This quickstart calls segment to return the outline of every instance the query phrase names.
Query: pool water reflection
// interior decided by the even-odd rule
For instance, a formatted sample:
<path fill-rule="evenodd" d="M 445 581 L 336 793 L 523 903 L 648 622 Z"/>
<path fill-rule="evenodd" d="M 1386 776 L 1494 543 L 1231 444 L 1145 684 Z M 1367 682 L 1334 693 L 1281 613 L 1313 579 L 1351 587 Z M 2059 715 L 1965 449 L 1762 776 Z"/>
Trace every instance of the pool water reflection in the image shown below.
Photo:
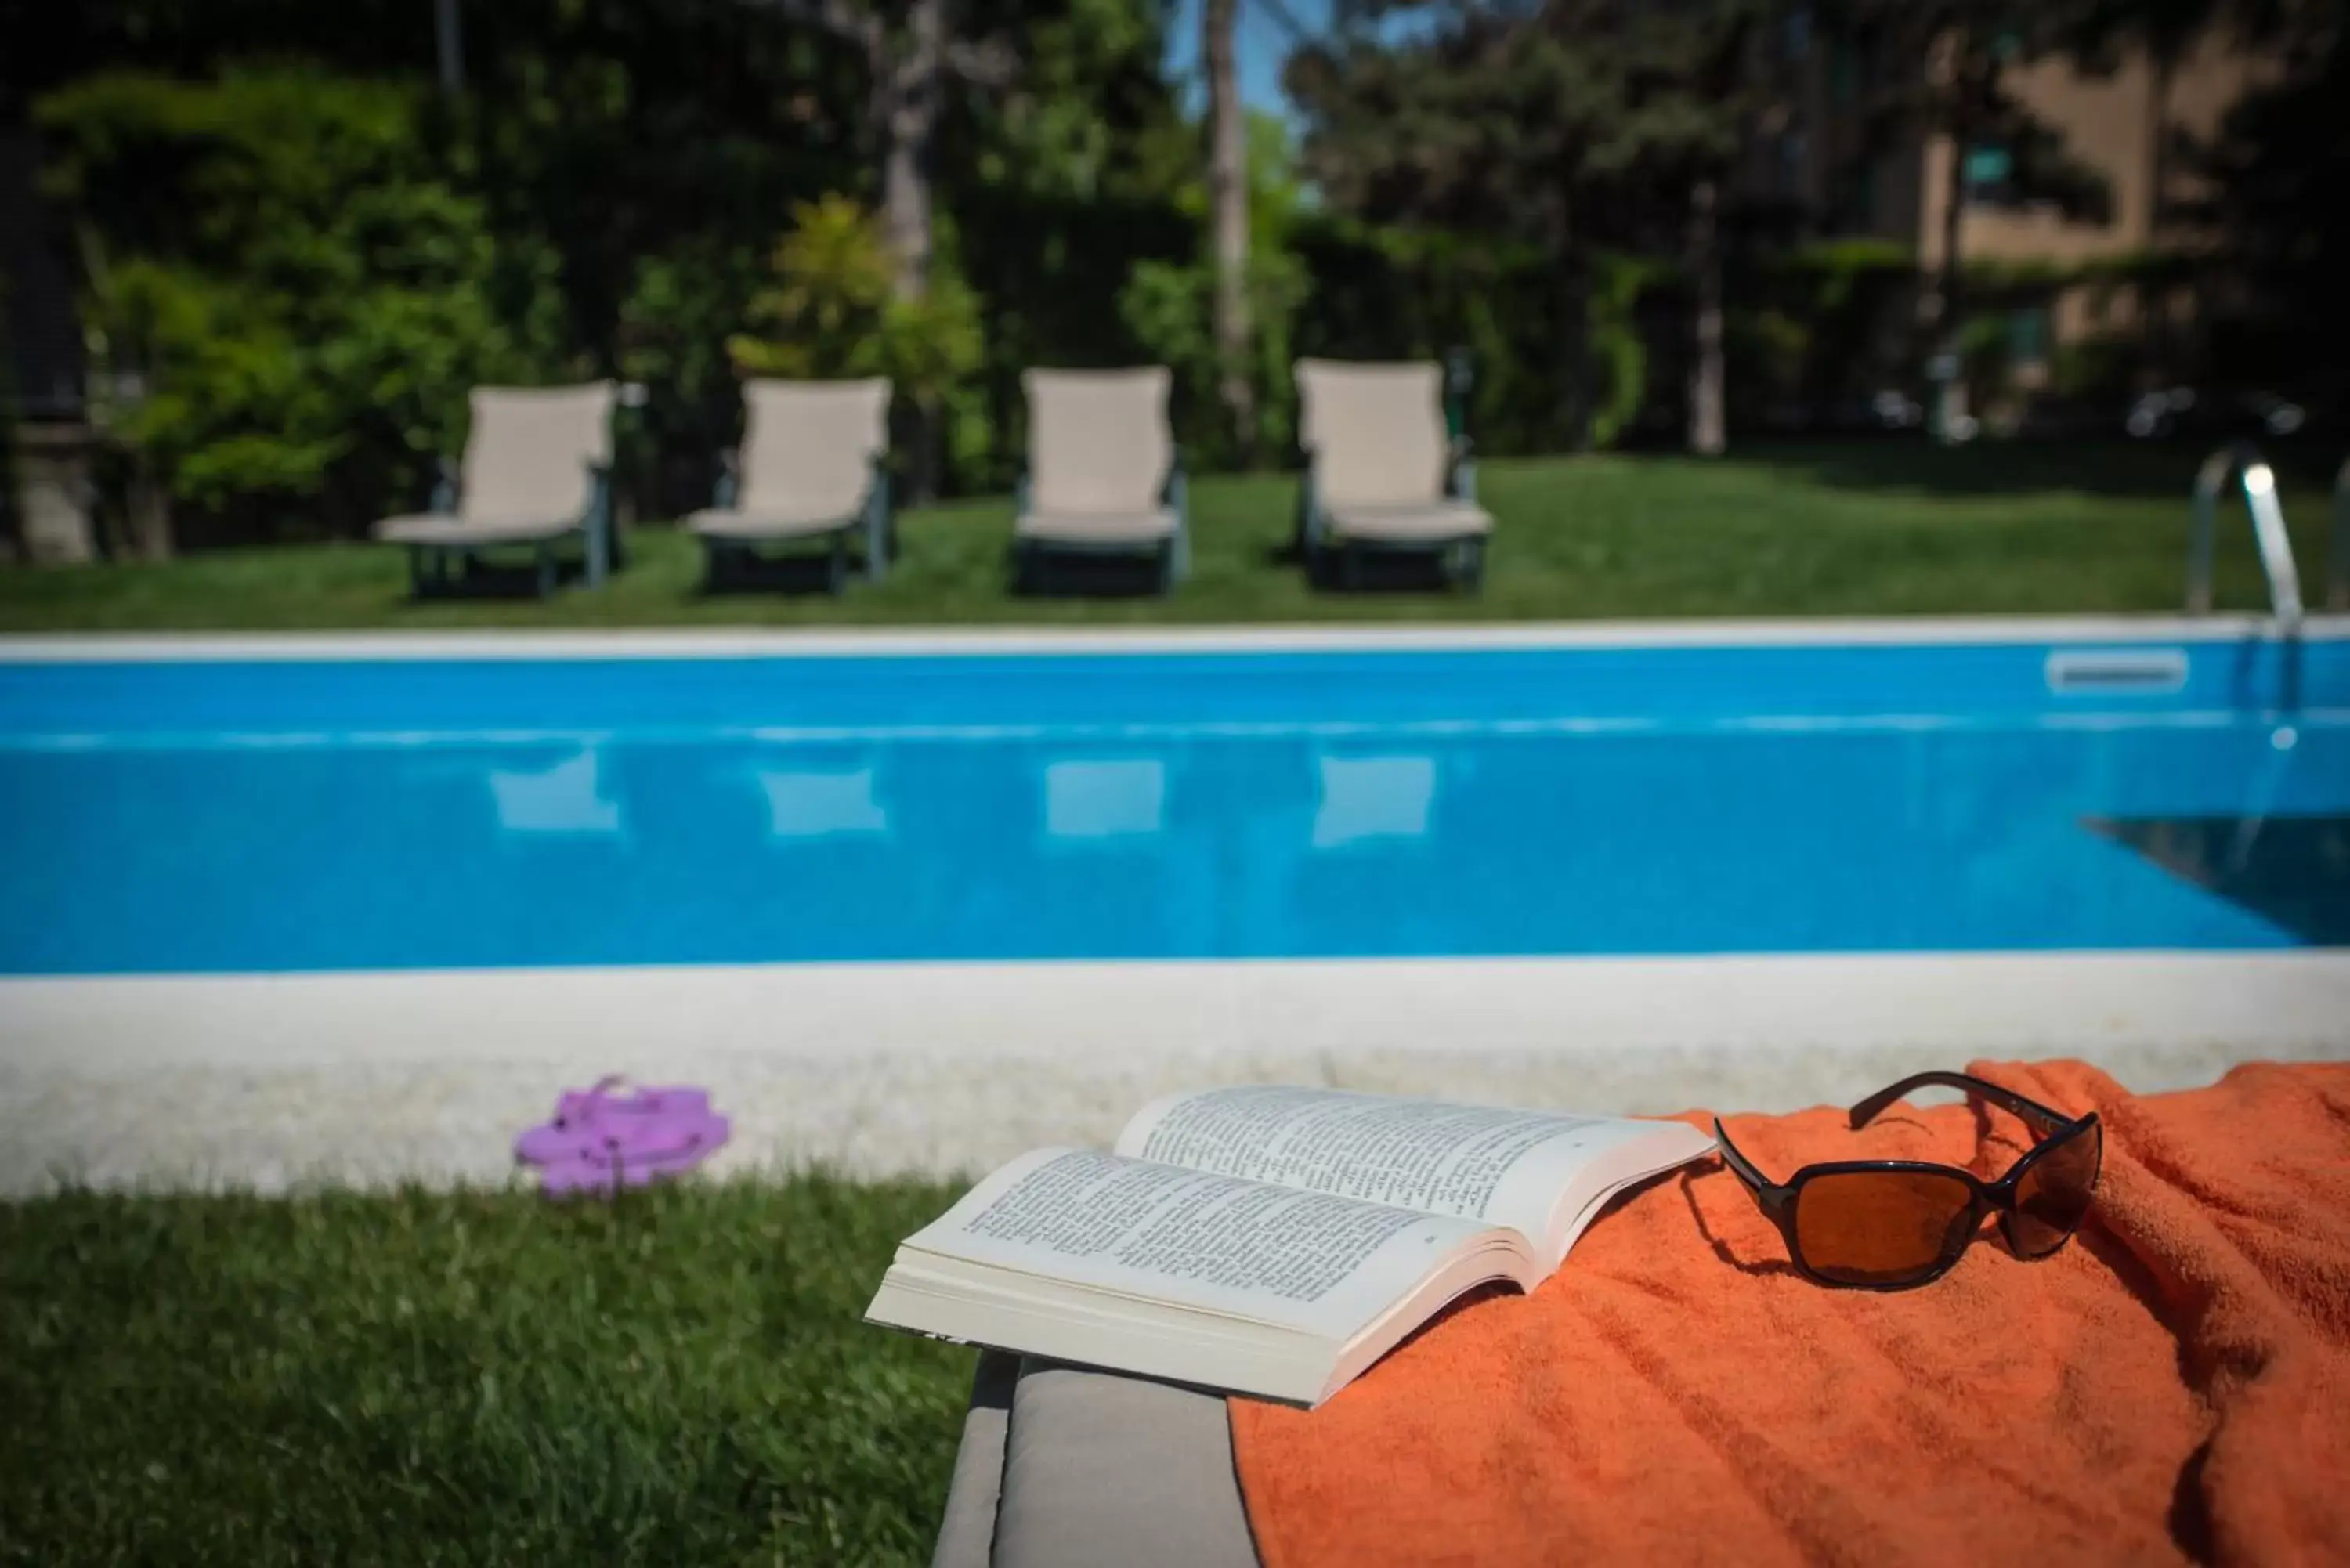
<path fill-rule="evenodd" d="M 2189 723 L 2126 714 L 2095 723 L 2012 720 L 1570 730 L 1510 727 L 1199 730 L 788 737 L 617 730 L 585 739 L 21 747 L 0 752 L 8 866 L 0 912 L 0 971 L 16 974 L 927 959 L 1135 958 L 2271 947 L 2350 940 L 2350 882 L 2337 864 L 2350 794 L 2350 724 L 2304 716 L 2289 747 L 2251 715 Z M 2237 823 L 2257 816 L 2256 853 L 2225 871 L 2231 826 L 2151 833 L 2130 824 Z"/>

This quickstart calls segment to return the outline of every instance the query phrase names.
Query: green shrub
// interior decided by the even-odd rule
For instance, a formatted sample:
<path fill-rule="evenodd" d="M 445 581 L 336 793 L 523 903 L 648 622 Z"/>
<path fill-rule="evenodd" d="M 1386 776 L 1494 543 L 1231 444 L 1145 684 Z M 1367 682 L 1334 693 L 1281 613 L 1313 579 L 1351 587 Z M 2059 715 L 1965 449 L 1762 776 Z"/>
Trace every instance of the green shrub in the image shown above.
<path fill-rule="evenodd" d="M 88 286 L 83 313 L 99 414 L 180 502 L 183 533 L 264 536 L 357 531 L 384 510 L 420 500 L 426 461 L 460 441 L 467 388 L 479 381 L 535 379 L 541 370 L 490 303 L 545 270 L 527 247 L 494 244 L 480 201 L 454 186 L 423 140 L 418 95 L 404 86 L 288 72 L 236 73 L 203 84 L 123 73 L 89 78 L 47 98 L 36 112 L 53 150 L 52 191 L 76 214 Z"/>

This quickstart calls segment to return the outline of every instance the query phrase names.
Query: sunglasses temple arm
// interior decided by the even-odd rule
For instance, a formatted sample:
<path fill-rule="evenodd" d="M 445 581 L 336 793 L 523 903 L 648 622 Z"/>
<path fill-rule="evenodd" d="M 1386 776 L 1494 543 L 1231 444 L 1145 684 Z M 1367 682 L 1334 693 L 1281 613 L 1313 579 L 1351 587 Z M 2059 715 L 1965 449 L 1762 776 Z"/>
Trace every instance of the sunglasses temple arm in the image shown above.
<path fill-rule="evenodd" d="M 1777 1199 L 1782 1189 L 1765 1177 L 1736 1148 L 1720 1120 L 1716 1118 L 1713 1123 L 1714 1136 L 1725 1164 L 1747 1187 L 1758 1204 L 1768 1213 L 1774 1212 Z"/>
<path fill-rule="evenodd" d="M 1914 1089 L 1929 1086 L 1955 1087 L 2000 1106 L 2047 1134 L 2074 1125 L 2074 1119 L 1990 1082 L 1963 1074 L 1932 1071 L 1916 1074 L 1885 1088 L 1849 1108 L 1849 1127 L 1858 1129 Z"/>

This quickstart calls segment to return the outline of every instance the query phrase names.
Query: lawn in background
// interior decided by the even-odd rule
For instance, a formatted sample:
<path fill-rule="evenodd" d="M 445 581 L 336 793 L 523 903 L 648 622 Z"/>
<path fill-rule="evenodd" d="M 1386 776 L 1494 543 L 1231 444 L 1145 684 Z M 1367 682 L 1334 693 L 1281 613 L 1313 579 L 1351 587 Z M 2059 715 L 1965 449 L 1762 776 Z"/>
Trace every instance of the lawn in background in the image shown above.
<path fill-rule="evenodd" d="M 862 1324 L 858 1318 L 898 1240 L 945 1208 L 954 1189 L 918 1182 L 856 1185 L 807 1175 L 776 1182 L 680 1186 L 606 1203 L 551 1204 L 530 1193 L 110 1197 L 79 1192 L 0 1207 L 0 1562 L 274 1563 L 920 1563 L 928 1558 L 960 1431 L 972 1353 Z"/>
<path fill-rule="evenodd" d="M 629 566 L 601 592 L 568 591 L 546 605 L 525 598 L 410 604 L 401 553 L 368 544 L 260 548 L 197 555 L 165 565 L 0 572 L 0 630 L 717 624 L 1254 623 L 1305 621 L 1564 619 L 1583 618 L 2106 612 L 2176 609 L 2183 601 L 2193 452 L 2153 449 L 1985 445 L 1954 451 L 1888 442 L 1772 448 L 1722 461 L 1617 455 L 1484 462 L 1480 493 L 1499 522 L 1485 592 L 1315 590 L 1285 556 L 1297 490 L 1294 475 L 1200 479 L 1193 483 L 1194 575 L 1172 597 L 1015 597 L 1006 590 L 1007 500 L 957 503 L 903 514 L 903 556 L 881 587 L 857 584 L 837 602 L 816 593 L 702 596 L 696 543 L 666 526 L 631 530 Z M 2285 493 L 2310 598 L 2321 598 L 2329 497 L 2314 473 Z M 2255 608 L 2266 603 L 2240 502 L 2224 515 L 2220 553 L 2220 603 Z"/>

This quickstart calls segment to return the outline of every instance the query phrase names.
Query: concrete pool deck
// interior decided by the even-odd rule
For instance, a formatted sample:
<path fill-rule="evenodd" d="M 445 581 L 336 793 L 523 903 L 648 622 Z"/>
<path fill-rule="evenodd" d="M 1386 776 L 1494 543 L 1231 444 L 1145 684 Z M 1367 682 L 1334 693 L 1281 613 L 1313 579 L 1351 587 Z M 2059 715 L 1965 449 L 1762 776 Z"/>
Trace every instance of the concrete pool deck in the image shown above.
<path fill-rule="evenodd" d="M 2011 954 L 1113 963 L 858 964 L 17 980 L 0 982 L 0 1191 L 23 1195 L 70 1182 L 109 1187 L 499 1182 L 509 1179 L 508 1139 L 546 1113 L 558 1089 L 610 1073 L 708 1085 L 736 1129 L 718 1170 L 823 1162 L 859 1175 L 973 1173 L 1040 1143 L 1107 1143 L 1130 1113 L 1159 1092 L 1230 1081 L 1310 1082 L 1608 1112 L 1784 1107 L 1849 1100 L 1912 1070 L 1992 1058 L 2082 1056 L 2144 1092 L 2207 1083 L 2238 1061 L 2267 1057 L 2350 1059 L 2350 952 Z"/>

